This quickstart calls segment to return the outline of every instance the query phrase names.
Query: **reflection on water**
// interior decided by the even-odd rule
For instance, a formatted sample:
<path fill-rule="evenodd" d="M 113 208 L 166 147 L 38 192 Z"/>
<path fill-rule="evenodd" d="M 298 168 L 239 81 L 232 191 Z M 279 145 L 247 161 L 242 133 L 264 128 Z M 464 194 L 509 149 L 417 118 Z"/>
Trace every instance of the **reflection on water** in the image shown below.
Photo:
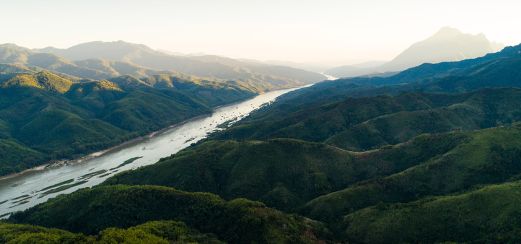
<path fill-rule="evenodd" d="M 90 187 L 101 183 L 108 177 L 116 173 L 155 163 L 161 158 L 169 156 L 206 137 L 209 133 L 221 129 L 246 116 L 252 111 L 267 103 L 271 102 L 279 96 L 295 89 L 288 89 L 266 93 L 244 102 L 216 109 L 212 115 L 192 120 L 179 126 L 154 134 L 139 142 L 123 146 L 107 152 L 93 154 L 86 158 L 79 160 L 75 163 L 47 169 L 40 171 L 35 171 L 0 181 L 0 218 L 8 217 L 9 213 L 26 209 L 58 195 L 75 191 L 81 188 Z"/>
<path fill-rule="evenodd" d="M 323 73 L 320 74 L 324 75 L 327 79 L 328 80 L 336 80 L 339 78 Z"/>

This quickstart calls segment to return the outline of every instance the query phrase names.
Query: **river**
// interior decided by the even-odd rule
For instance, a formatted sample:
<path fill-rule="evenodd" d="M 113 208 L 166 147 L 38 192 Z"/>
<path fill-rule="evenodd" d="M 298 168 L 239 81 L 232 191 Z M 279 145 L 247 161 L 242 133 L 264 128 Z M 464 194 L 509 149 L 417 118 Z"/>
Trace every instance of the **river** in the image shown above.
<path fill-rule="evenodd" d="M 319 73 L 326 77 L 327 80 L 337 80 L 338 78 L 327 74 L 325 73 Z"/>
<path fill-rule="evenodd" d="M 210 133 L 220 129 L 222 124 L 229 125 L 243 118 L 260 107 L 275 100 L 278 96 L 299 88 L 274 91 L 259 95 L 247 101 L 218 108 L 210 115 L 194 119 L 146 137 L 133 143 L 128 143 L 104 152 L 95 153 L 60 166 L 43 168 L 27 172 L 8 178 L 0 180 L 0 218 L 7 218 L 11 212 L 21 211 L 46 201 L 60 194 L 70 193 L 81 188 L 91 187 L 100 184 L 107 178 L 116 173 L 156 163 L 160 159 L 172 155 L 198 141 L 205 138 Z"/>

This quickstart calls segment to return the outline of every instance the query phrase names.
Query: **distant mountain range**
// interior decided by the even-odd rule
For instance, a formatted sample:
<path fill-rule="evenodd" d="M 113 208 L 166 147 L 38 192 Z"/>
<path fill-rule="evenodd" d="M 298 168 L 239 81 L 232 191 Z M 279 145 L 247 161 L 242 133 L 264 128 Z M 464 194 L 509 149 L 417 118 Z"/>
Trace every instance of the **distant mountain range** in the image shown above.
<path fill-rule="evenodd" d="M 451 61 L 457 61 L 479 57 L 489 53 L 498 51 L 504 47 L 503 45 L 491 42 L 482 34 L 474 35 L 463 33 L 455 28 L 445 27 L 432 36 L 425 40 L 415 43 L 392 60 L 388 62 L 381 64 L 376 63 L 368 66 L 350 65 L 337 67 L 326 71 L 325 73 L 337 77 L 352 77 L 401 71 L 425 63 L 435 63 Z"/>
<path fill-rule="evenodd" d="M 208 55 L 200 56 L 185 56 L 168 54 L 164 52 L 154 50 L 144 45 L 129 43 L 121 41 L 111 42 L 103 42 L 97 41 L 77 45 L 66 49 L 59 49 L 51 47 L 33 50 L 36 54 L 45 55 L 52 54 L 71 61 L 76 65 L 85 68 L 97 70 L 112 75 L 146 75 L 160 71 L 176 72 L 208 79 L 229 80 L 235 80 L 254 85 L 253 83 L 267 83 L 263 87 L 283 88 L 299 86 L 325 80 L 324 76 L 316 73 L 290 67 L 242 61 L 224 57 Z"/>
<path fill-rule="evenodd" d="M 368 61 L 370 62 L 365 62 L 351 65 L 347 65 L 336 67 L 326 70 L 325 74 L 333 76 L 338 78 L 345 77 L 353 77 L 362 76 L 374 73 L 376 72 L 372 71 L 377 69 L 381 66 L 387 63 L 388 62 L 382 61 Z M 379 71 L 375 73 L 380 74 Z"/>

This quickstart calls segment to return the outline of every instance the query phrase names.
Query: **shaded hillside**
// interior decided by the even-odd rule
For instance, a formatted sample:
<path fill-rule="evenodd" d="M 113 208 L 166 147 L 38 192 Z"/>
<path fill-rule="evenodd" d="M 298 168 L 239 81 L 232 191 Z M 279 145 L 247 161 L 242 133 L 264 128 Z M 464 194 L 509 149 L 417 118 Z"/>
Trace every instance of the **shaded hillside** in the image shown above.
<path fill-rule="evenodd" d="M 495 184 L 517 179 L 521 173 L 519 162 L 521 158 L 521 127 L 517 124 L 511 127 L 500 127 L 470 132 L 453 132 L 444 134 L 422 135 L 406 143 L 360 153 L 355 153 L 320 144 L 284 139 L 271 140 L 263 142 L 257 141 L 236 142 L 211 141 L 195 146 L 156 164 L 120 174 L 108 179 L 106 184 L 149 184 L 173 186 L 192 191 L 208 191 L 216 193 L 226 198 L 247 197 L 261 201 L 283 210 L 298 211 L 305 216 L 324 221 L 337 233 L 337 238 L 358 242 L 368 229 L 357 231 L 358 223 L 352 224 L 356 234 L 340 235 L 343 216 L 353 213 L 364 212 L 364 208 L 374 206 L 379 210 L 382 203 L 410 202 L 436 195 L 440 196 L 464 192 L 486 184 Z M 472 213 L 487 222 L 493 217 L 480 212 Z M 483 236 L 495 234 L 496 229 L 483 231 Z M 371 219 L 361 217 L 353 221 L 363 222 Z M 490 211 L 503 211 L 496 204 Z M 425 236 L 419 235 L 410 240 L 423 240 Z M 502 221 L 513 221 L 513 215 Z M 391 236 L 393 232 L 383 232 Z"/>
<path fill-rule="evenodd" d="M 331 221 L 341 219 L 343 215 L 348 214 L 363 208 L 375 205 L 381 202 L 386 203 L 407 202 L 434 195 L 445 195 L 464 191 L 480 185 L 504 182 L 518 176 L 521 172 L 521 143 L 519 139 L 521 135 L 521 128 L 519 124 L 513 127 L 495 128 L 466 133 L 471 138 L 439 157 L 432 157 L 415 166 L 401 172 L 382 178 L 357 184 L 340 191 L 321 196 L 309 202 L 304 209 L 306 215 L 319 219 Z"/>
<path fill-rule="evenodd" d="M 345 235 L 354 242 L 361 243 L 392 243 L 415 242 L 420 240 L 424 243 L 449 242 L 505 243 L 516 243 L 521 241 L 519 236 L 520 230 L 519 211 L 521 188 L 521 182 L 515 182 L 488 186 L 465 193 L 424 199 L 414 202 L 403 204 L 383 204 L 362 210 L 349 215 L 345 219 L 346 230 Z"/>
<path fill-rule="evenodd" d="M 109 186 L 81 190 L 69 195 L 61 196 L 23 212 L 15 214 L 9 219 L 13 221 L 35 224 L 50 227 L 58 227 L 72 231 L 93 234 L 110 227 L 124 228 L 154 220 L 170 220 L 183 221 L 188 226 L 207 233 L 213 233 L 221 240 L 233 243 L 265 243 L 269 242 L 286 243 L 310 243 L 318 241 L 315 234 L 319 234 L 318 224 L 297 216 L 288 215 L 266 207 L 261 202 L 254 202 L 244 199 L 237 199 L 230 201 L 225 201 L 215 195 L 207 193 L 192 193 L 179 191 L 172 188 L 152 186 Z"/>
<path fill-rule="evenodd" d="M 90 236 L 79 234 L 57 229 L 52 229 L 36 226 L 4 223 L 0 223 L 0 241 L 3 243 L 48 243 L 52 244 L 67 243 L 155 243 L 183 243 L 187 242 L 194 243 L 223 243 L 210 235 L 202 234 L 195 230 L 188 228 L 183 222 L 167 221 L 152 221 L 141 225 L 128 228 L 129 229 L 111 228 L 103 230 L 96 236 Z"/>
<path fill-rule="evenodd" d="M 216 139 L 249 139 L 292 138 L 325 143 L 351 150 L 366 150 L 392 144 L 401 143 L 423 133 L 438 133 L 456 130 L 472 130 L 497 126 L 503 124 L 507 124 L 521 119 L 521 89 L 503 88 L 505 89 L 486 89 L 471 93 L 453 94 L 407 93 L 396 96 L 383 96 L 356 98 L 348 98 L 343 101 L 310 107 L 281 115 L 268 110 L 259 112 L 240 122 L 224 132 L 214 135 Z"/>
<path fill-rule="evenodd" d="M 243 197 L 260 201 L 279 209 L 294 211 L 308 201 L 318 196 L 342 189 L 356 182 L 380 177 L 399 172 L 418 163 L 422 159 L 426 159 L 444 154 L 460 142 L 465 140 L 465 136 L 443 135 L 439 136 L 420 137 L 408 143 L 391 147 L 385 150 L 355 153 L 322 144 L 294 140 L 280 139 L 265 141 L 247 141 L 243 142 L 229 141 L 211 141 L 183 151 L 153 165 L 122 173 L 108 179 L 104 184 L 125 184 L 140 185 L 145 184 L 171 186 L 184 190 L 212 192 L 228 199 Z"/>

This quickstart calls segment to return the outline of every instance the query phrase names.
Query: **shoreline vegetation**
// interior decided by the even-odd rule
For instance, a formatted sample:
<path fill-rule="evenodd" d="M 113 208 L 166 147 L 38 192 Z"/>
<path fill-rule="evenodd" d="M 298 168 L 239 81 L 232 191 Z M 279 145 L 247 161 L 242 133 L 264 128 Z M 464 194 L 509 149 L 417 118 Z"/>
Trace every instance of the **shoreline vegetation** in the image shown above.
<path fill-rule="evenodd" d="M 119 151 L 128 147 L 161 135 L 168 131 L 176 128 L 192 121 L 206 117 L 212 113 L 206 113 L 208 114 L 199 115 L 194 117 L 153 132 L 145 134 L 116 145 L 103 150 L 98 151 L 94 152 L 72 159 L 53 160 L 33 168 L 27 169 L 21 172 L 0 176 L 0 182 L 6 180 L 26 175 L 28 174 L 41 172 L 50 169 L 60 167 L 73 164 L 79 164 L 85 161 L 100 157 L 110 153 L 113 153 Z"/>
<path fill-rule="evenodd" d="M 52 160 L 38 166 L 16 173 L 5 175 L 0 175 L 0 182 L 3 181 L 33 173 L 41 172 L 50 169 L 73 164 L 78 164 L 88 160 L 94 159 L 105 155 L 111 153 L 117 152 L 128 147 L 156 137 L 160 136 L 169 131 L 191 122 L 197 120 L 210 116 L 217 110 L 224 107 L 232 106 L 256 97 L 268 92 L 261 92 L 260 93 L 242 100 L 220 105 L 213 107 L 211 111 L 203 114 L 197 115 L 193 117 L 152 132 L 145 133 L 136 137 L 99 151 L 92 152 L 70 159 Z M 296 90 L 308 87 L 314 84 L 290 88 L 285 88 L 270 90 L 269 92 L 273 92 L 291 89 Z M 229 126 L 229 120 L 221 124 L 224 125 Z"/>

